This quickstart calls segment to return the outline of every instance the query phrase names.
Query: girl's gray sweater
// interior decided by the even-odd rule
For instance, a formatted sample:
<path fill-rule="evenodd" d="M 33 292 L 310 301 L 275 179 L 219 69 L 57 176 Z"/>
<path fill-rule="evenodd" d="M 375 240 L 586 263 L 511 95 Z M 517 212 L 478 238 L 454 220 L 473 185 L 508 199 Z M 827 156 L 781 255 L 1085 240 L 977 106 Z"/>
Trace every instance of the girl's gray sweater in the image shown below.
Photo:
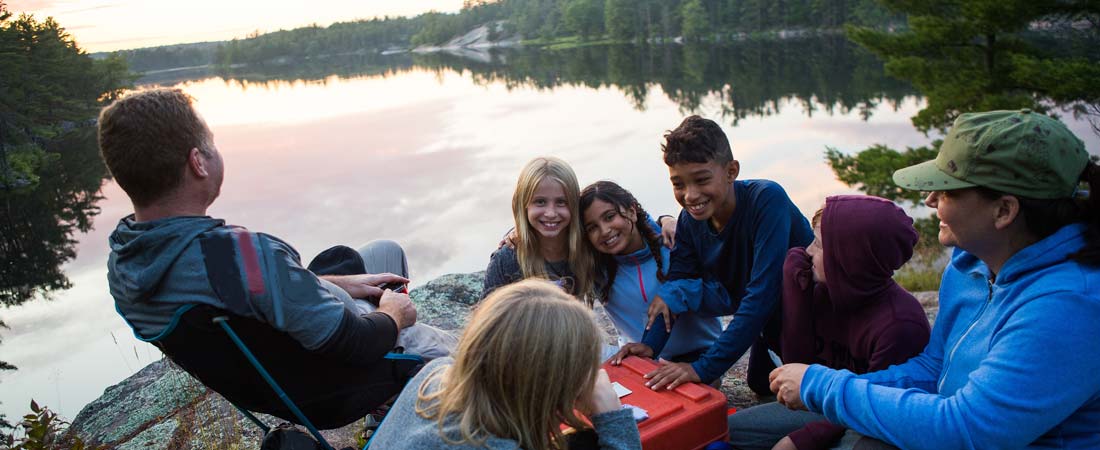
<path fill-rule="evenodd" d="M 484 447 L 476 447 L 468 444 L 460 445 L 449 444 L 442 438 L 437 421 L 425 419 L 416 413 L 416 403 L 420 386 L 427 378 L 428 374 L 441 367 L 453 364 L 453 359 L 448 357 L 435 359 L 423 368 L 420 373 L 407 384 L 371 441 L 371 447 L 390 450 L 427 450 L 445 448 L 460 448 L 517 449 L 518 445 L 514 440 L 495 437 L 486 440 Z M 600 448 L 607 450 L 642 450 L 639 433 L 630 411 L 624 409 L 595 415 L 591 418 L 594 428 L 598 435 Z M 448 420 L 442 431 L 455 440 L 459 435 L 457 423 Z M 430 383 L 426 392 L 435 392 L 438 388 L 438 381 Z"/>

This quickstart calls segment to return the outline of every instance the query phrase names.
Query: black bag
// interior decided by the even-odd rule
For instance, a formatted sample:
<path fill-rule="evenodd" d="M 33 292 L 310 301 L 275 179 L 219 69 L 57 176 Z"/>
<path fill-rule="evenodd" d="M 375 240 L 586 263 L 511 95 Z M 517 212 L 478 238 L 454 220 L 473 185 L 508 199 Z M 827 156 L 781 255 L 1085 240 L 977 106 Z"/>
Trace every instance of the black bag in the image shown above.
<path fill-rule="evenodd" d="M 265 436 L 261 444 L 260 450 L 322 450 L 323 447 L 306 431 L 300 429 L 289 423 L 283 422 L 276 427 L 270 430 Z"/>

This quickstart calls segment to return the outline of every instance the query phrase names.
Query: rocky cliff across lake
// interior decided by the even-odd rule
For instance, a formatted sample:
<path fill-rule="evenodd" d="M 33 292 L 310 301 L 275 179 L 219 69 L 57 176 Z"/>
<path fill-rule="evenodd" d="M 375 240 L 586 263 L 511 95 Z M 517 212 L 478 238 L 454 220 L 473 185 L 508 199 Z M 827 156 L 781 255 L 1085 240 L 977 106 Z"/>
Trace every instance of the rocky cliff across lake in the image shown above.
<path fill-rule="evenodd" d="M 79 436 L 86 444 L 126 450 L 163 449 L 258 448 L 262 434 L 259 429 L 219 395 L 211 391 L 165 358 L 147 366 L 118 384 L 107 388 L 102 396 L 84 407 L 73 421 L 69 432 Z M 410 294 L 418 309 L 419 321 L 447 330 L 461 330 L 465 325 L 470 307 L 479 299 L 484 273 L 477 273 L 444 275 L 414 290 Z M 760 402 L 743 382 L 747 364 L 747 356 L 739 361 L 725 378 L 722 388 L 732 406 L 743 408 Z M 334 447 L 357 446 L 357 434 L 363 427 L 363 423 L 354 423 L 343 428 L 322 432 Z M 919 293 L 918 297 L 933 321 L 938 308 L 935 293 Z M 597 314 L 604 329 L 608 331 L 608 342 L 613 344 L 618 337 L 601 307 L 597 306 Z M 281 420 L 260 414 L 260 418 L 272 426 Z"/>

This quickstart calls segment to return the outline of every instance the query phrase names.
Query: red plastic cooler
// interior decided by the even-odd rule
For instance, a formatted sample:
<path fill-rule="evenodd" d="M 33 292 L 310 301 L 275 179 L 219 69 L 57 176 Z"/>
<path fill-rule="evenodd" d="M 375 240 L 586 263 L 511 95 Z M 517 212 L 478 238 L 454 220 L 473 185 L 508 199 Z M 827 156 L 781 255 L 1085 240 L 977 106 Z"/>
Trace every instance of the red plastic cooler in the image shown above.
<path fill-rule="evenodd" d="M 651 360 L 632 356 L 623 360 L 619 367 L 604 362 L 603 367 L 607 372 L 611 381 L 617 382 L 633 392 L 620 398 L 621 403 L 636 406 L 646 411 L 649 417 L 637 424 L 644 450 L 703 450 L 708 444 L 726 439 L 728 432 L 726 409 L 727 401 L 721 392 L 705 384 L 693 383 L 683 384 L 672 390 L 654 391 L 645 386 L 644 375 L 657 369 L 658 364 Z"/>

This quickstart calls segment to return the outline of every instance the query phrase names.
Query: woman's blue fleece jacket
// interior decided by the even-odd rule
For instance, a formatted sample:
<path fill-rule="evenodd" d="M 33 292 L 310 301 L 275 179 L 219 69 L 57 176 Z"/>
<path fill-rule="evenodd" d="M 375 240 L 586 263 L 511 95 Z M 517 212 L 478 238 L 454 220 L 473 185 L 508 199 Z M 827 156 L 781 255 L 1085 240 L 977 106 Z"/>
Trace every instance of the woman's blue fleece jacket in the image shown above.
<path fill-rule="evenodd" d="M 823 413 L 829 420 L 905 448 L 919 449 L 1100 448 L 1100 268 L 1084 266 L 1066 258 L 1084 246 L 1085 225 L 1073 224 L 1011 256 L 992 283 L 989 268 L 971 253 L 956 249 L 943 277 L 940 292 L 940 311 L 925 352 L 903 364 L 860 376 L 815 365 L 808 369 L 801 385 L 801 397 L 809 410 Z"/>

